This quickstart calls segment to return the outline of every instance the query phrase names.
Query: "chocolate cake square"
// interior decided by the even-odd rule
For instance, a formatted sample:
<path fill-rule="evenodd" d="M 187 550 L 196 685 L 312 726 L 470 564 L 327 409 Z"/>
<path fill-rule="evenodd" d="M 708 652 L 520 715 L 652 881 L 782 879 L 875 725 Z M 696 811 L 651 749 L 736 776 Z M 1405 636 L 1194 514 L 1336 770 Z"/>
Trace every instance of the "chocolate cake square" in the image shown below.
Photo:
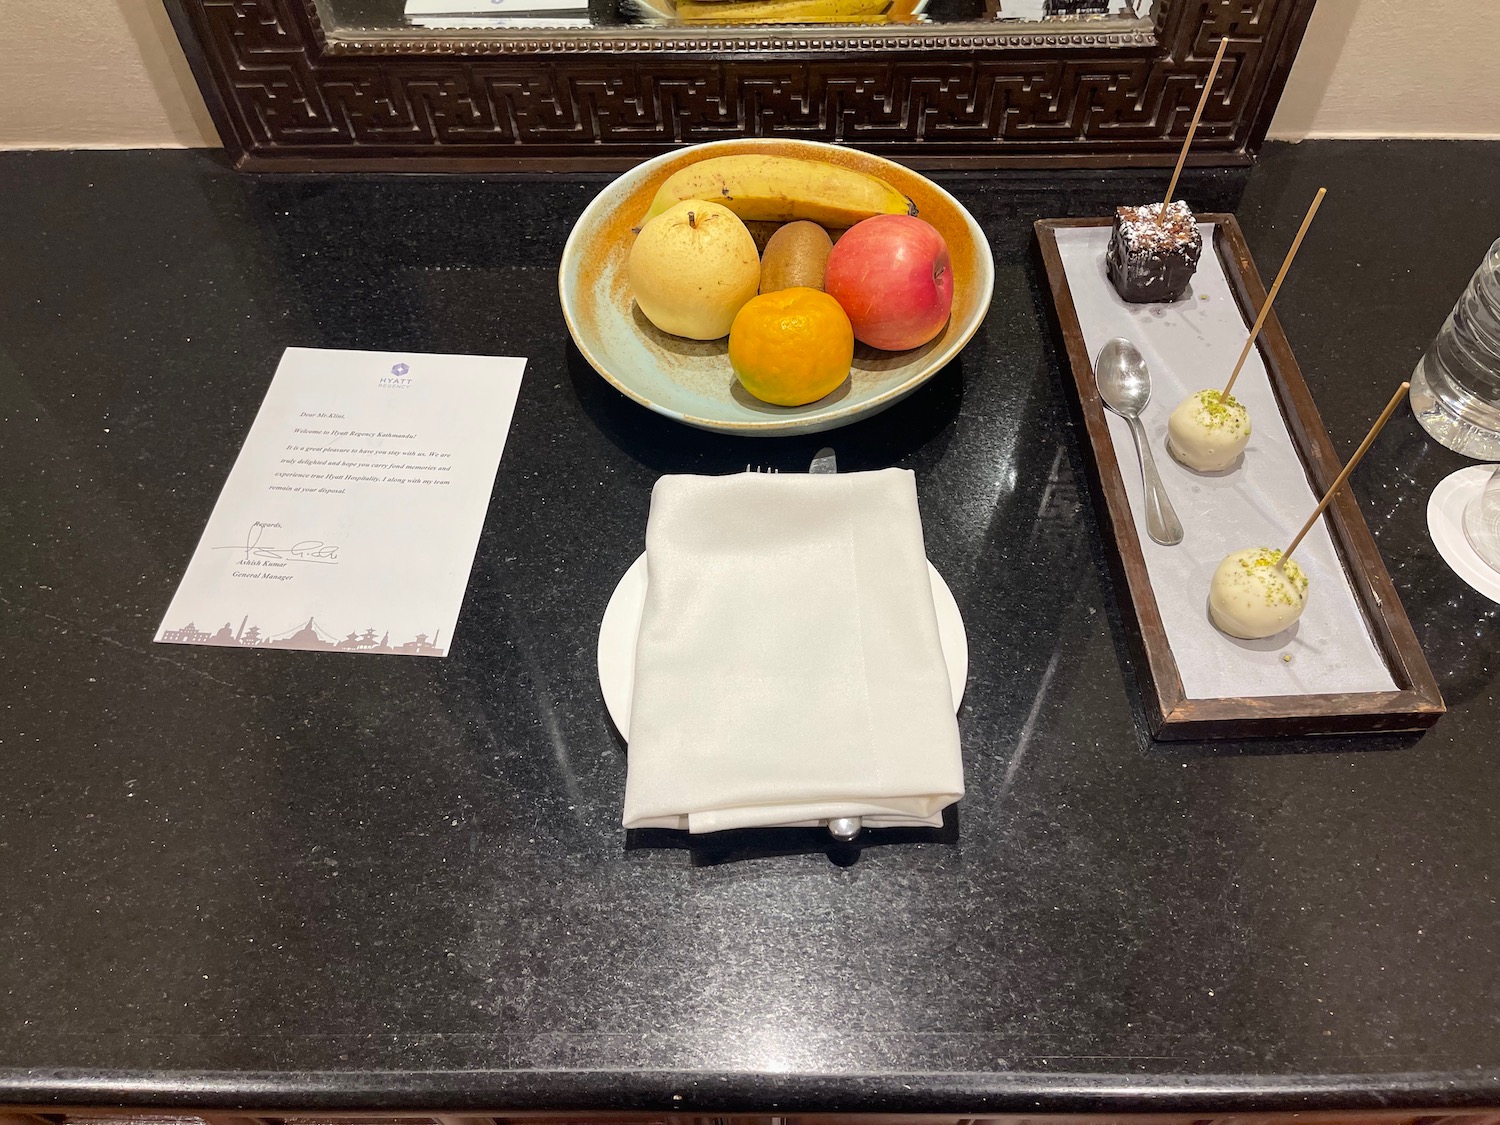
<path fill-rule="evenodd" d="M 1168 302 L 1177 300 L 1187 288 L 1200 258 L 1202 241 L 1194 215 L 1184 201 L 1171 202 L 1163 218 L 1161 204 L 1117 208 L 1106 258 L 1108 276 L 1123 300 L 1132 303 Z"/>

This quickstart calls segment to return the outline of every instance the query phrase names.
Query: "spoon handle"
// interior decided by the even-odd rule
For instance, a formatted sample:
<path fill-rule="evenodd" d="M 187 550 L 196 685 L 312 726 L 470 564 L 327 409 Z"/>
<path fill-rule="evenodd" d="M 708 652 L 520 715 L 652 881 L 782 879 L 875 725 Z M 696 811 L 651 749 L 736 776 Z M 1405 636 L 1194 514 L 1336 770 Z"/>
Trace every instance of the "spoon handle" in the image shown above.
<path fill-rule="evenodd" d="M 1161 545 L 1175 545 L 1183 541 L 1184 531 L 1160 477 L 1144 430 L 1138 418 L 1131 416 L 1128 420 L 1141 465 L 1144 485 L 1147 529 L 1151 538 Z"/>

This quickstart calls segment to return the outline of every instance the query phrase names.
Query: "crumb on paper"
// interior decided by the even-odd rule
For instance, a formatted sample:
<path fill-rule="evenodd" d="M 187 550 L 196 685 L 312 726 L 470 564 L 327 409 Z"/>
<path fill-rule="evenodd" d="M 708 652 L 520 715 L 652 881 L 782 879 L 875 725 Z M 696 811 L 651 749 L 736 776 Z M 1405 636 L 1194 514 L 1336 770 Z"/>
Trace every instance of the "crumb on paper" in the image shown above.
<path fill-rule="evenodd" d="M 1291 653 L 1285 653 L 1281 656 L 1284 663 L 1290 663 L 1293 657 Z"/>

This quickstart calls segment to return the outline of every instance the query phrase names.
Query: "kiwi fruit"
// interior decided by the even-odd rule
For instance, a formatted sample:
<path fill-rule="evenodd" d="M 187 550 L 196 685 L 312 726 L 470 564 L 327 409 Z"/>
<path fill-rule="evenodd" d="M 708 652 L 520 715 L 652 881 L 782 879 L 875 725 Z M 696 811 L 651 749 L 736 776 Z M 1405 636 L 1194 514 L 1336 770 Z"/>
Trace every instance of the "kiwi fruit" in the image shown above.
<path fill-rule="evenodd" d="M 795 287 L 806 287 L 823 291 L 827 261 L 833 242 L 828 233 L 816 223 L 800 220 L 784 224 L 771 235 L 762 253 L 760 292 L 764 294 Z"/>

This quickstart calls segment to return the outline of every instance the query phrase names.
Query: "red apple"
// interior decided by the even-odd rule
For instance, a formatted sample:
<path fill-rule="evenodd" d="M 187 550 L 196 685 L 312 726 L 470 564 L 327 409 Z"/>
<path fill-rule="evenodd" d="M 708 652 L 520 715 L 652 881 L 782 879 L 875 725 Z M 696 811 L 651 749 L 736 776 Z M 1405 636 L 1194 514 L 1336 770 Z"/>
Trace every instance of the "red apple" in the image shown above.
<path fill-rule="evenodd" d="M 953 293 L 953 280 L 948 249 L 939 231 L 918 217 L 889 214 L 872 217 L 852 226 L 835 244 L 827 260 L 825 290 L 841 304 L 850 319 L 857 341 L 885 350 L 905 350 L 923 345 L 939 334 L 950 316 Z"/>

